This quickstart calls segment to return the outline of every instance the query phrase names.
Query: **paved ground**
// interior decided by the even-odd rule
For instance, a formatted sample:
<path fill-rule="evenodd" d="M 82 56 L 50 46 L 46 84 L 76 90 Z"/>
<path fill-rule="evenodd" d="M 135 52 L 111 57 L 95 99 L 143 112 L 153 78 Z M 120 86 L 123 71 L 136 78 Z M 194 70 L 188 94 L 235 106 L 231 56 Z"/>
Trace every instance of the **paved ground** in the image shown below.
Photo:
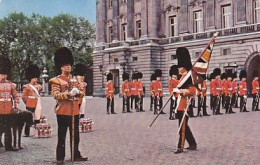
<path fill-rule="evenodd" d="M 94 119 L 94 132 L 80 134 L 81 141 L 80 148 L 82 155 L 88 156 L 90 160 L 84 164 L 109 165 L 129 165 L 190 164 L 198 164 L 202 165 L 217 164 L 244 164 L 249 165 L 256 164 L 260 164 L 260 112 L 240 113 L 238 108 L 234 110 L 238 113 L 226 115 L 192 118 L 189 122 L 192 131 L 198 144 L 198 151 L 185 151 L 185 153 L 175 155 L 176 146 L 178 137 L 176 134 L 177 130 L 177 120 L 172 121 L 168 120 L 169 114 L 169 109 L 167 105 L 166 109 L 167 115 L 161 115 L 151 129 L 146 129 L 155 116 L 148 110 L 149 104 L 149 98 L 145 98 L 145 108 L 146 112 L 135 112 L 131 114 L 121 114 L 122 100 L 118 98 L 115 100 L 115 108 L 118 115 L 107 115 L 105 108 L 106 100 L 103 98 L 87 98 L 87 104 L 86 115 Z M 48 116 L 48 120 L 53 126 L 54 132 L 52 138 L 41 139 L 27 138 L 22 138 L 22 144 L 25 148 L 17 152 L 5 152 L 4 149 L 0 149 L 0 164 L 55 164 L 55 152 L 57 141 L 57 135 L 56 118 L 53 109 L 55 101 L 51 98 L 44 98 L 44 105 L 43 103 L 44 114 Z M 70 155 L 69 148 L 69 138 L 67 138 L 66 145 L 66 163 L 69 164 Z M 251 112 L 251 99 L 249 99 L 248 108 Z M 208 113 L 212 113 L 209 109 Z"/>

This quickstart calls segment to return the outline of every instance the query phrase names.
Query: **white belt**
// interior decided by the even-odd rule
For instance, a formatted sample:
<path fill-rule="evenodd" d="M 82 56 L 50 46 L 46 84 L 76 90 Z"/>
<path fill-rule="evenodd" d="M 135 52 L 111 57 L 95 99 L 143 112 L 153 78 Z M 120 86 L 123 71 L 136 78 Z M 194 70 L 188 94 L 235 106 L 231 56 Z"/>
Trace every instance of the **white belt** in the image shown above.
<path fill-rule="evenodd" d="M 161 90 L 163 89 L 159 89 L 157 90 Z"/>
<path fill-rule="evenodd" d="M 256 87 L 256 89 L 259 89 L 259 87 Z"/>
<path fill-rule="evenodd" d="M 221 90 L 223 88 L 216 88 L 217 90 Z"/>
<path fill-rule="evenodd" d="M 6 102 L 11 101 L 11 98 L 6 99 L 2 98 L 1 97 L 0 102 Z"/>
<path fill-rule="evenodd" d="M 131 88 L 131 90 L 136 90 L 136 88 Z"/>
<path fill-rule="evenodd" d="M 203 88 L 201 89 L 205 89 L 207 88 Z"/>
<path fill-rule="evenodd" d="M 125 89 L 125 91 L 129 91 L 129 89 Z"/>
<path fill-rule="evenodd" d="M 247 90 L 245 87 L 243 90 Z"/>
<path fill-rule="evenodd" d="M 28 98 L 36 99 L 36 97 L 34 96 L 28 96 Z"/>
<path fill-rule="evenodd" d="M 232 90 L 232 88 L 228 88 L 228 90 Z"/>
<path fill-rule="evenodd" d="M 142 91 L 144 89 L 139 89 L 137 90 Z"/>

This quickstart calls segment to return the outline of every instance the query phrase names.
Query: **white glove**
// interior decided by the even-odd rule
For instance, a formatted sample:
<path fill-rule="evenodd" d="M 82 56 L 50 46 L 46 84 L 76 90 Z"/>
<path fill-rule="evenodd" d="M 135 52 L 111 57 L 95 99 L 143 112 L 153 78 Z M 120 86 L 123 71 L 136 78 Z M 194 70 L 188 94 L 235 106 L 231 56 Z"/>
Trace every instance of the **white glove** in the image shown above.
<path fill-rule="evenodd" d="M 175 93 L 180 93 L 180 90 L 178 88 L 174 88 L 173 91 Z"/>
<path fill-rule="evenodd" d="M 69 93 L 69 95 L 73 97 L 74 96 L 80 93 L 80 91 L 78 90 L 79 89 L 74 87 Z"/>

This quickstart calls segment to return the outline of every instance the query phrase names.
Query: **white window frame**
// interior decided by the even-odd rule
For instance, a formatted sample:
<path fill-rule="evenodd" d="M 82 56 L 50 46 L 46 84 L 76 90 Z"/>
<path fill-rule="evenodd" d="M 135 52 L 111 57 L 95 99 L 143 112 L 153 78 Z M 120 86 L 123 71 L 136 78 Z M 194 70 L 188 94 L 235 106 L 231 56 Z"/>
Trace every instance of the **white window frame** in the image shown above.
<path fill-rule="evenodd" d="M 194 11 L 193 13 L 193 17 L 194 23 L 193 25 L 194 29 L 194 33 L 198 33 L 203 32 L 203 14 L 202 10 L 198 10 L 200 11 Z"/>
<path fill-rule="evenodd" d="M 178 35 L 178 23 L 176 15 L 174 16 L 169 16 L 169 37 L 173 37 Z M 173 19 L 173 24 L 172 22 Z"/>
<path fill-rule="evenodd" d="M 141 20 L 137 20 L 139 21 L 136 21 L 136 39 L 140 39 L 141 35 Z M 138 26 L 140 22 L 140 27 L 138 27 Z"/>
<path fill-rule="evenodd" d="M 226 4 L 228 5 L 223 5 L 221 8 L 221 14 L 222 20 L 221 18 L 222 22 L 222 28 L 226 29 L 227 28 L 231 28 L 232 26 L 232 20 L 231 15 L 232 17 L 232 11 L 231 4 Z"/>
<path fill-rule="evenodd" d="M 125 23 L 123 24 L 121 24 L 121 40 L 124 41 L 126 40 L 127 34 L 127 24 Z"/>
<path fill-rule="evenodd" d="M 109 36 L 108 34 L 109 38 L 109 42 L 110 44 L 113 40 L 113 26 L 110 26 L 108 29 Z"/>
<path fill-rule="evenodd" d="M 260 23 L 260 0 L 254 0 L 254 6 L 253 4 L 254 8 L 254 23 Z"/>

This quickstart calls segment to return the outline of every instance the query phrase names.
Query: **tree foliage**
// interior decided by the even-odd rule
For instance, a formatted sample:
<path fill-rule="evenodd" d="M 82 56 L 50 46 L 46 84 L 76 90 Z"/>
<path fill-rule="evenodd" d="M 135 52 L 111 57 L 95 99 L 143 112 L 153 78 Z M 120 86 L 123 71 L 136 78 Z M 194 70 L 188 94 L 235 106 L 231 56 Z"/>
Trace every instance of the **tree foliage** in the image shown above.
<path fill-rule="evenodd" d="M 53 60 L 53 56 L 56 49 L 62 46 L 66 46 L 72 50 L 75 59 L 75 63 L 83 63 L 87 65 L 92 63 L 91 53 L 92 55 L 95 39 L 95 30 L 94 25 L 90 24 L 90 22 L 84 18 L 80 17 L 76 17 L 68 14 L 60 14 L 52 18 L 39 15 L 40 14 L 33 14 L 30 18 L 22 13 L 12 13 L 6 17 L 0 20 L 0 54 L 8 57 L 11 61 L 13 66 L 12 69 L 12 79 L 15 81 L 23 81 L 25 78 L 25 68 L 32 63 L 38 65 L 42 71 L 45 66 L 48 70 L 49 77 L 55 76 L 55 69 Z"/>

